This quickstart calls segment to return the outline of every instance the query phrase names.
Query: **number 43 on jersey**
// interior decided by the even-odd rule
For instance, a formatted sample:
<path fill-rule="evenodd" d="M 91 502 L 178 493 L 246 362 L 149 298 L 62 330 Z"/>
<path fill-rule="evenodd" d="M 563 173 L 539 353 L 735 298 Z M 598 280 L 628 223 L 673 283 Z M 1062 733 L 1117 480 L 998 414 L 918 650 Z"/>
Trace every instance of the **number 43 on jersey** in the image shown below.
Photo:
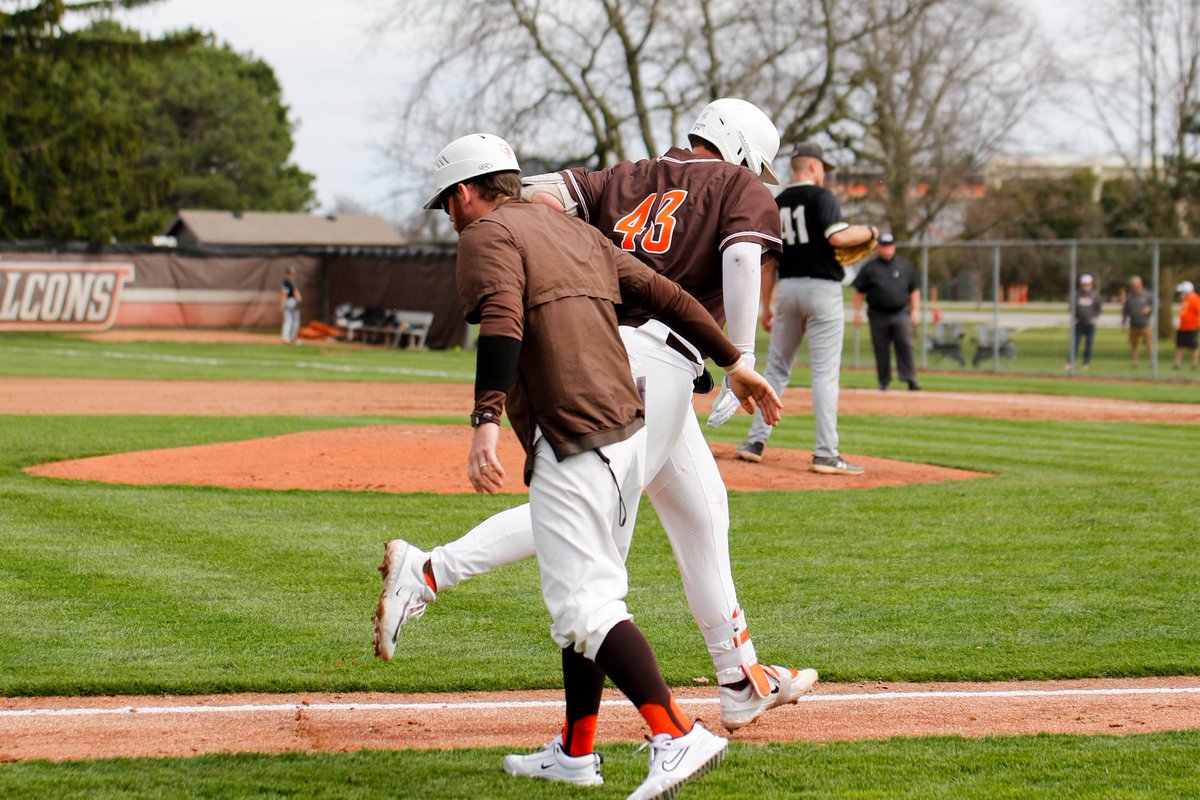
<path fill-rule="evenodd" d="M 687 190 L 669 190 L 661 194 L 653 193 L 640 202 L 634 210 L 617 221 L 614 226 L 614 231 L 622 235 L 620 245 L 623 250 L 633 252 L 640 245 L 645 252 L 653 254 L 664 254 L 670 249 L 676 223 L 676 216 L 687 197 Z"/>

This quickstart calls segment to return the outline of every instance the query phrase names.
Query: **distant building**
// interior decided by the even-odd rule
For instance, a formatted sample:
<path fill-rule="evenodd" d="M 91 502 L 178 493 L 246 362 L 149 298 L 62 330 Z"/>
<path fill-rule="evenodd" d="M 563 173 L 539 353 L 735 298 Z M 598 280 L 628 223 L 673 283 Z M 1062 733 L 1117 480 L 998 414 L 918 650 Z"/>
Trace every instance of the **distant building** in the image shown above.
<path fill-rule="evenodd" d="M 319 246 L 382 247 L 403 246 L 407 242 L 383 217 L 371 214 L 333 214 L 325 216 L 305 213 L 271 212 L 239 212 L 196 210 L 182 210 L 164 233 L 179 247 L 216 245 L 269 246 Z M 156 238 L 156 243 L 164 240 Z"/>
<path fill-rule="evenodd" d="M 1150 165 L 1148 159 L 1136 164 L 1120 156 L 1082 156 L 1066 154 L 1064 155 L 1018 156 L 995 155 L 989 160 L 984 169 L 985 180 L 990 188 L 997 188 L 1007 181 L 1027 179 L 1062 179 L 1083 171 L 1091 172 L 1096 178 L 1092 201 L 1099 202 L 1104 183 L 1113 180 L 1125 180 L 1134 178 L 1139 174 L 1149 171 Z"/>
<path fill-rule="evenodd" d="M 948 241 L 961 237 L 965 221 L 967 208 L 1007 182 L 1034 179 L 1063 179 L 1082 171 L 1090 171 L 1097 178 L 1093 191 L 1093 202 L 1099 202 L 1104 182 L 1132 178 L 1140 171 L 1148 169 L 1148 163 L 1134 164 L 1118 156 L 1039 155 L 997 155 L 988 159 L 979 170 L 954 188 L 950 200 L 929 224 L 927 234 L 933 241 Z M 830 174 L 825 183 L 839 199 L 847 219 L 882 219 L 886 214 L 885 198 L 888 190 L 882 171 L 876 166 L 852 164 Z M 917 180 L 908 190 L 912 198 L 922 198 L 929 189 L 918 170 Z"/>

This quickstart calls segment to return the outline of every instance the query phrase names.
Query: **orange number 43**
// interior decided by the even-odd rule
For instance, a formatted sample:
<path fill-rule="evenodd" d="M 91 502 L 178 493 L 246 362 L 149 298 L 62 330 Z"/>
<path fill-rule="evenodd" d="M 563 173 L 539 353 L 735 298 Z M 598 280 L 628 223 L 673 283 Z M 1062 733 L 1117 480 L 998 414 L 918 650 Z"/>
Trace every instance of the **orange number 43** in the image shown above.
<path fill-rule="evenodd" d="M 643 250 L 649 253 L 658 254 L 666 253 L 670 249 L 675 228 L 676 219 L 675 215 L 686 199 L 688 193 L 684 190 L 669 190 L 661 194 L 661 201 L 651 223 L 647 229 L 654 208 L 659 198 L 659 194 L 651 194 L 638 204 L 634 210 L 617 221 L 614 226 L 614 231 L 623 235 L 620 245 L 623 250 L 632 252 L 637 249 L 639 235 L 642 235 L 640 243 Z"/>

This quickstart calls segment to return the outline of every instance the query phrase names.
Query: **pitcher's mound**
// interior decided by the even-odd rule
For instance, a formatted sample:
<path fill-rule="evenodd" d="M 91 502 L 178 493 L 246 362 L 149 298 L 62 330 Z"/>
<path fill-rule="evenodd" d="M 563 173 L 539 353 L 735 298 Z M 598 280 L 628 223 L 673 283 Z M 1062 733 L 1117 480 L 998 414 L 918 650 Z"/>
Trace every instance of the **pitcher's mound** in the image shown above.
<path fill-rule="evenodd" d="M 31 474 L 49 477 L 144 485 L 186 484 L 241 488 L 453 493 L 473 492 L 465 474 L 471 431 L 466 426 L 373 426 L 296 433 L 254 440 L 125 453 L 38 465 L 24 470 Z M 762 464 L 750 464 L 733 458 L 734 445 L 714 444 L 713 449 L 728 488 L 737 491 L 865 488 L 983 477 L 983 473 L 850 455 L 851 460 L 866 467 L 864 476 L 822 476 L 809 471 L 811 452 L 770 447 Z M 505 428 L 498 453 L 507 474 L 506 492 L 525 493 L 522 478 L 524 454 L 510 429 Z"/>

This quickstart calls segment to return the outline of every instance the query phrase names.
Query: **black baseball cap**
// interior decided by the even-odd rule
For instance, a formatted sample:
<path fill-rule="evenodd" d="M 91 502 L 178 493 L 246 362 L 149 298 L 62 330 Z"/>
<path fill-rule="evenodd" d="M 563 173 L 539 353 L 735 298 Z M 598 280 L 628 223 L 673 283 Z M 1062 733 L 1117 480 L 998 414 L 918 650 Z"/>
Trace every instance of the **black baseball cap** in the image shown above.
<path fill-rule="evenodd" d="M 833 171 L 837 169 L 836 166 L 824 158 L 823 148 L 818 143 L 805 141 L 795 144 L 791 154 L 791 158 L 802 157 L 810 157 L 820 160 L 823 164 L 826 171 Z"/>
<path fill-rule="evenodd" d="M 878 244 L 883 245 L 887 245 L 894 244 L 895 240 L 893 234 L 890 232 L 884 232 L 879 235 Z"/>

